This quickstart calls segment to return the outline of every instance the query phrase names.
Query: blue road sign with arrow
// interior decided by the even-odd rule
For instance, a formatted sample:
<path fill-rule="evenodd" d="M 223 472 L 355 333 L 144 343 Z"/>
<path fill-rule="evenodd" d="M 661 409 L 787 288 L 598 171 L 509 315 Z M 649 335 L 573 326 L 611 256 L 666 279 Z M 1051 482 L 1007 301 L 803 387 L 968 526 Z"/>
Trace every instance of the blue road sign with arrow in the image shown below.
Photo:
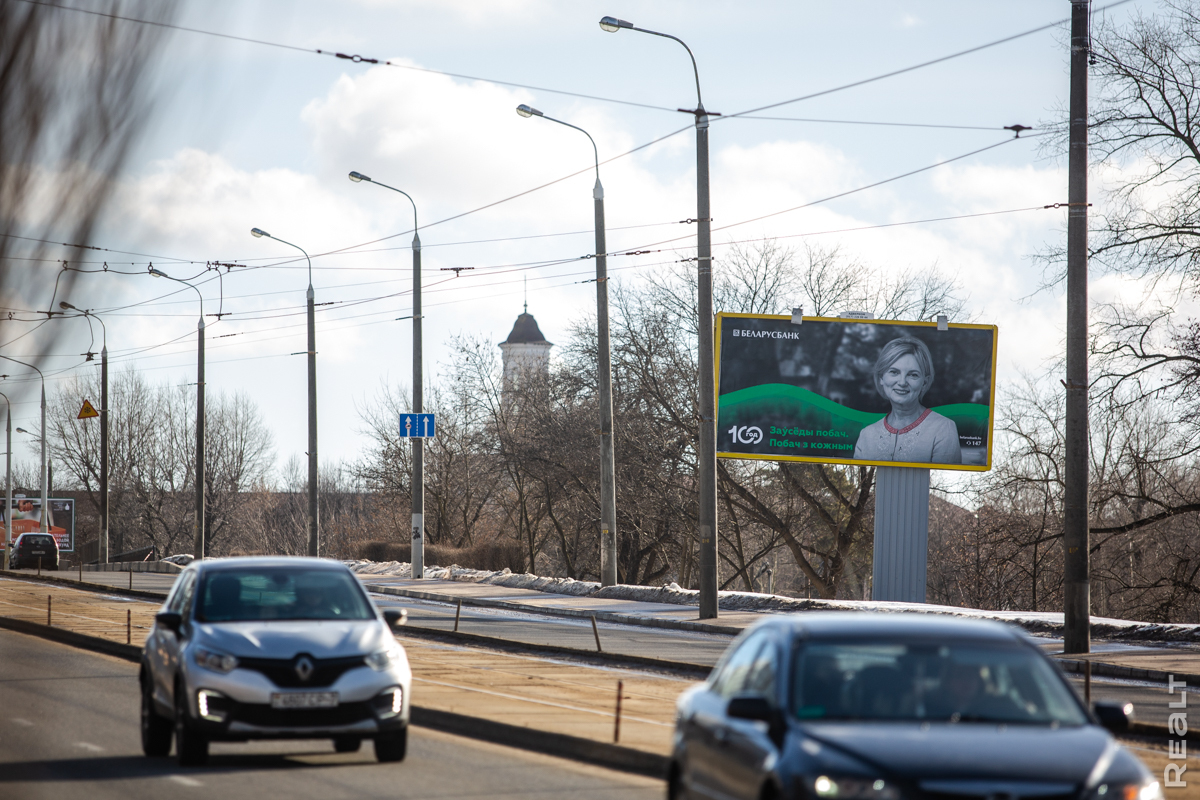
<path fill-rule="evenodd" d="M 399 418 L 399 433 L 402 438 L 435 438 L 435 413 L 422 413 L 420 414 L 401 414 Z"/>

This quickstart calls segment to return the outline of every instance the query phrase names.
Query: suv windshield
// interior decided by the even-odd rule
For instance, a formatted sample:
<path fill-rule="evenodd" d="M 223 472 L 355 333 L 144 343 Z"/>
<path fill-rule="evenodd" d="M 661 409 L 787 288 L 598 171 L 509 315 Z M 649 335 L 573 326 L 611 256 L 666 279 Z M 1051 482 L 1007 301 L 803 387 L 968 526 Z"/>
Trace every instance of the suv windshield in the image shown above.
<path fill-rule="evenodd" d="M 196 619 L 203 622 L 279 620 L 367 620 L 375 618 L 361 588 L 350 574 L 328 569 L 317 570 L 294 567 L 271 567 L 215 571 L 206 575 L 198 592 Z"/>
<path fill-rule="evenodd" d="M 977 643 L 949 644 L 929 643 L 875 644 L 853 643 L 808 643 L 796 661 L 793 677 L 793 714 L 801 720 L 879 720 L 1083 725 L 1086 721 L 1084 712 L 1050 665 L 1038 653 L 1021 646 L 997 646 Z"/>

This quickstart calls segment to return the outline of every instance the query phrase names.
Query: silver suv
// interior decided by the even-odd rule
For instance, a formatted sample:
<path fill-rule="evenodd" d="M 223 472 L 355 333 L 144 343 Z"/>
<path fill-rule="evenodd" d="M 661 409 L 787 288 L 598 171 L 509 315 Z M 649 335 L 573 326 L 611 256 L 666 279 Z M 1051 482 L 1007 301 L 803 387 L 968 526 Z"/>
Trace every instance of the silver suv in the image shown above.
<path fill-rule="evenodd" d="M 410 706 L 411 672 L 404 649 L 396 640 L 391 629 L 404 621 L 404 611 L 389 609 L 381 614 L 356 578 L 342 563 L 312 558 L 258 557 L 195 561 L 181 573 L 146 640 L 140 673 L 142 743 L 146 756 L 167 756 L 173 739 L 180 765 L 204 764 L 211 741 L 332 738 L 337 752 L 356 752 L 365 738 L 372 739 L 379 762 L 399 762 L 405 757 Z"/>

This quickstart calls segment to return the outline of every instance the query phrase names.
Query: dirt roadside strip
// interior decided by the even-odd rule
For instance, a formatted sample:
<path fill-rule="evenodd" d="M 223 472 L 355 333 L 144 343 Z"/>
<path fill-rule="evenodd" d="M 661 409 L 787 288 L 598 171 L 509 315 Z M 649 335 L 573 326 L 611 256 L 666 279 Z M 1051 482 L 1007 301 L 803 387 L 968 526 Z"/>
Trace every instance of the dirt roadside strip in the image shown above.
<path fill-rule="evenodd" d="M 664 776 L 673 728 L 674 699 L 689 681 L 679 677 L 650 675 L 609 666 L 596 666 L 518 652 L 499 652 L 464 646 L 455 641 L 429 641 L 399 632 L 410 657 L 420 704 L 413 707 L 414 725 L 653 777 Z M 104 596 L 77 588 L 0 579 L 0 627 L 139 663 L 144 640 L 162 597 L 150 602 L 120 597 L 118 592 L 104 586 Z M 618 680 L 624 681 L 619 743 L 613 743 Z M 127 619 L 131 643 L 126 643 Z"/>

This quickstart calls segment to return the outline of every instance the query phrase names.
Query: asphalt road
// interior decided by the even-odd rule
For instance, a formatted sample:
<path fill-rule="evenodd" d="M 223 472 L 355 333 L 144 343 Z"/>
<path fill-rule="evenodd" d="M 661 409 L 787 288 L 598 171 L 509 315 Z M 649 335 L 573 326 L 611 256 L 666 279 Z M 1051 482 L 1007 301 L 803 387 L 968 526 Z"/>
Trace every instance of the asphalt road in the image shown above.
<path fill-rule="evenodd" d="M 148 759 L 139 752 L 137 665 L 19 634 L 0 630 L 0 796 L 9 800 L 74 797 L 85 793 L 89 800 L 174 797 L 271 798 L 414 797 L 427 798 L 646 798 L 663 796 L 662 782 L 416 728 L 410 732 L 408 759 L 400 765 L 377 765 L 369 743 L 356 754 L 335 754 L 327 741 L 214 745 L 208 767 L 181 769 L 170 759 Z"/>

